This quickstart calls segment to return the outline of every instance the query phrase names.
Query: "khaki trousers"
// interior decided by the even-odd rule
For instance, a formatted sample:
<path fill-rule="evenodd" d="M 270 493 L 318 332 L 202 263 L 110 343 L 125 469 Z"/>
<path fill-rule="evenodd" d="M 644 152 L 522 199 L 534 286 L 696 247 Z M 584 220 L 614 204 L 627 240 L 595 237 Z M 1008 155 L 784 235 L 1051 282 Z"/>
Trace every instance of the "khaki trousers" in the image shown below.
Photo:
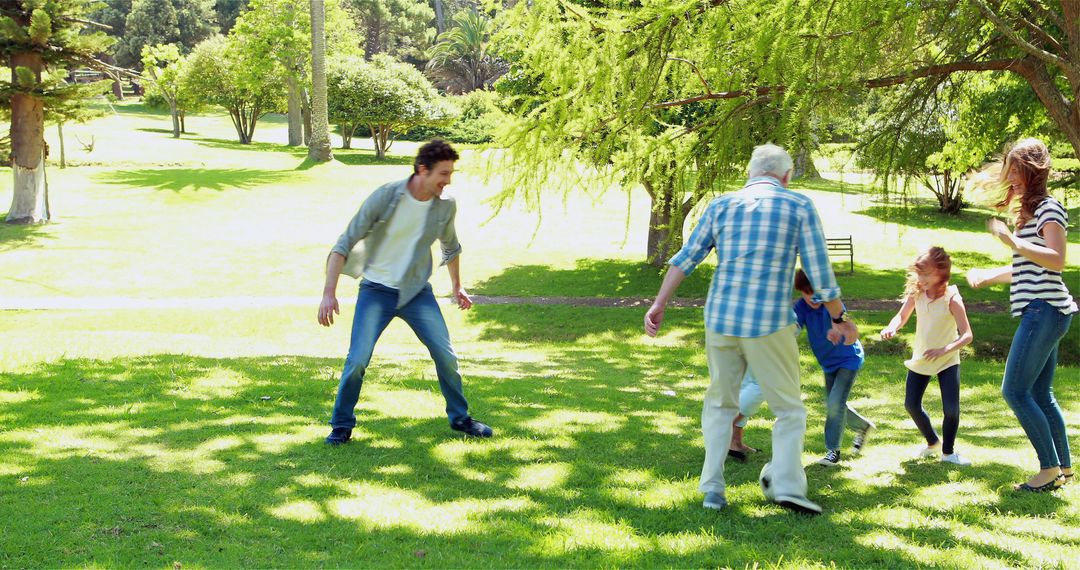
<path fill-rule="evenodd" d="M 772 431 L 772 482 L 776 497 L 785 496 L 806 497 L 807 483 L 801 461 L 806 425 L 806 411 L 801 399 L 798 350 L 795 324 L 771 334 L 754 338 L 732 337 L 706 331 L 706 349 L 711 381 L 704 398 L 702 424 L 706 453 L 699 487 L 699 491 L 725 493 L 724 464 L 730 444 L 733 420 L 739 412 L 739 388 L 747 367 L 757 379 L 770 409 L 777 418 Z"/>

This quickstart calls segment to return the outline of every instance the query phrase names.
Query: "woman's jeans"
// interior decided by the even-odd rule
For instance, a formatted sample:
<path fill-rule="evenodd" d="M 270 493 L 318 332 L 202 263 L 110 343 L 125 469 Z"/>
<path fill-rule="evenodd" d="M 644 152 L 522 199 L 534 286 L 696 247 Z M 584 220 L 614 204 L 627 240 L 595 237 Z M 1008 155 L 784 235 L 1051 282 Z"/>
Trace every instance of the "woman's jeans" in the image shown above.
<path fill-rule="evenodd" d="M 1057 361 L 1059 344 L 1070 326 L 1072 315 L 1065 315 L 1044 300 L 1034 300 L 1024 309 L 1008 355 L 1002 386 L 1002 394 L 1016 416 L 1037 454 L 1042 469 L 1072 466 L 1065 421 L 1054 396 L 1052 387 Z"/>
<path fill-rule="evenodd" d="M 954 453 L 954 445 L 959 425 L 960 409 L 959 403 L 960 383 L 959 365 L 957 364 L 938 372 L 938 376 L 943 412 L 943 439 L 942 453 L 946 455 Z M 937 444 L 941 440 L 933 427 L 930 419 L 922 405 L 922 400 L 930 380 L 930 376 L 917 373 L 909 370 L 907 376 L 905 402 L 906 409 L 929 445 Z"/>
<path fill-rule="evenodd" d="M 341 378 L 330 424 L 335 428 L 353 428 L 356 424 L 354 409 L 358 401 L 363 379 L 377 340 L 394 317 L 403 319 L 427 348 L 435 363 L 440 389 L 446 401 L 446 412 L 452 424 L 467 417 L 468 405 L 462 391 L 462 380 L 458 370 L 458 363 L 443 316 L 429 284 L 402 308 L 397 309 L 398 290 L 365 280 L 361 284 L 354 317 L 349 351 Z"/>
<path fill-rule="evenodd" d="M 873 425 L 847 404 L 848 397 L 858 371 L 844 368 L 840 368 L 832 372 L 824 372 L 827 411 L 824 431 L 827 450 L 839 450 L 841 443 L 843 429 L 845 425 L 856 431 L 861 431 L 867 429 Z"/>

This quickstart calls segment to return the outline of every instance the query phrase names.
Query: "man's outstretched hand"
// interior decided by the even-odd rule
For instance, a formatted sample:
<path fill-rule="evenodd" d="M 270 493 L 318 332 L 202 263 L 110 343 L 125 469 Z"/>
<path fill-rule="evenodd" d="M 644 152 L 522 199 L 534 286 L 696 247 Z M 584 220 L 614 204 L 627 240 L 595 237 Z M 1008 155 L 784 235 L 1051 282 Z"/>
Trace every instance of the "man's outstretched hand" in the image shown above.
<path fill-rule="evenodd" d="M 340 314 L 339 306 L 336 297 L 333 293 L 325 294 L 324 295 L 319 307 L 318 322 L 322 325 L 328 327 L 332 325 L 334 321 L 334 314 Z"/>

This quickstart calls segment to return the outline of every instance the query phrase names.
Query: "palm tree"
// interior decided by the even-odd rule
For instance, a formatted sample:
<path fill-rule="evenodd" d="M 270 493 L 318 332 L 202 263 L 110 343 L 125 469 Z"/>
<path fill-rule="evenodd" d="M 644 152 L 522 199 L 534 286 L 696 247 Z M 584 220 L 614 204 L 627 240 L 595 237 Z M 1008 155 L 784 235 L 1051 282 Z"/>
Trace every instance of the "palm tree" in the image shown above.
<path fill-rule="evenodd" d="M 326 39 L 325 34 L 325 11 L 324 0 L 310 0 L 312 47 L 312 74 L 313 86 L 311 98 L 311 109 L 312 135 L 309 145 L 308 157 L 318 162 L 326 162 L 333 158 L 329 137 L 326 73 L 325 66 Z"/>
<path fill-rule="evenodd" d="M 437 86 L 450 93 L 463 93 L 479 89 L 489 88 L 494 81 L 507 72 L 508 64 L 488 52 L 491 20 L 473 8 L 458 13 L 453 17 L 454 27 L 438 36 L 438 40 L 429 53 L 430 59 L 426 69 Z"/>

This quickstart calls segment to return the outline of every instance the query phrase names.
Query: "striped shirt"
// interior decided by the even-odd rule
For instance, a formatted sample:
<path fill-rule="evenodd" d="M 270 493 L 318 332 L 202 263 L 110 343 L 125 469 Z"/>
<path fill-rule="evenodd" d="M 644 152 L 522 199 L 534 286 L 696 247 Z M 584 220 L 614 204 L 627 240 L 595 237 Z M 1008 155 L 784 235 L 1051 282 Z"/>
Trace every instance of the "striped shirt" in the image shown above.
<path fill-rule="evenodd" d="M 710 330 L 723 335 L 747 338 L 766 336 L 796 322 L 791 302 L 796 258 L 798 256 L 815 292 L 814 301 L 823 302 L 839 298 L 840 293 L 828 255 L 826 243 L 817 211 L 808 197 L 783 188 L 775 178 L 757 177 L 750 179 L 742 190 L 716 198 L 710 203 L 684 246 L 668 263 L 688 275 L 715 249 L 717 264 L 705 305 L 705 325 Z"/>
<path fill-rule="evenodd" d="M 1064 283 L 1060 272 L 1049 270 L 1014 251 L 1012 258 L 1012 276 L 1010 292 L 1011 315 L 1020 316 L 1024 308 L 1031 302 L 1037 299 L 1042 299 L 1065 314 L 1071 314 L 1078 311 L 1078 307 Z M 1015 233 L 1016 237 L 1041 247 L 1046 247 L 1046 242 L 1042 235 L 1045 225 L 1049 223 L 1057 223 L 1063 228 L 1068 228 L 1067 212 L 1057 200 L 1048 196 L 1042 202 L 1036 210 L 1033 218 Z"/>

